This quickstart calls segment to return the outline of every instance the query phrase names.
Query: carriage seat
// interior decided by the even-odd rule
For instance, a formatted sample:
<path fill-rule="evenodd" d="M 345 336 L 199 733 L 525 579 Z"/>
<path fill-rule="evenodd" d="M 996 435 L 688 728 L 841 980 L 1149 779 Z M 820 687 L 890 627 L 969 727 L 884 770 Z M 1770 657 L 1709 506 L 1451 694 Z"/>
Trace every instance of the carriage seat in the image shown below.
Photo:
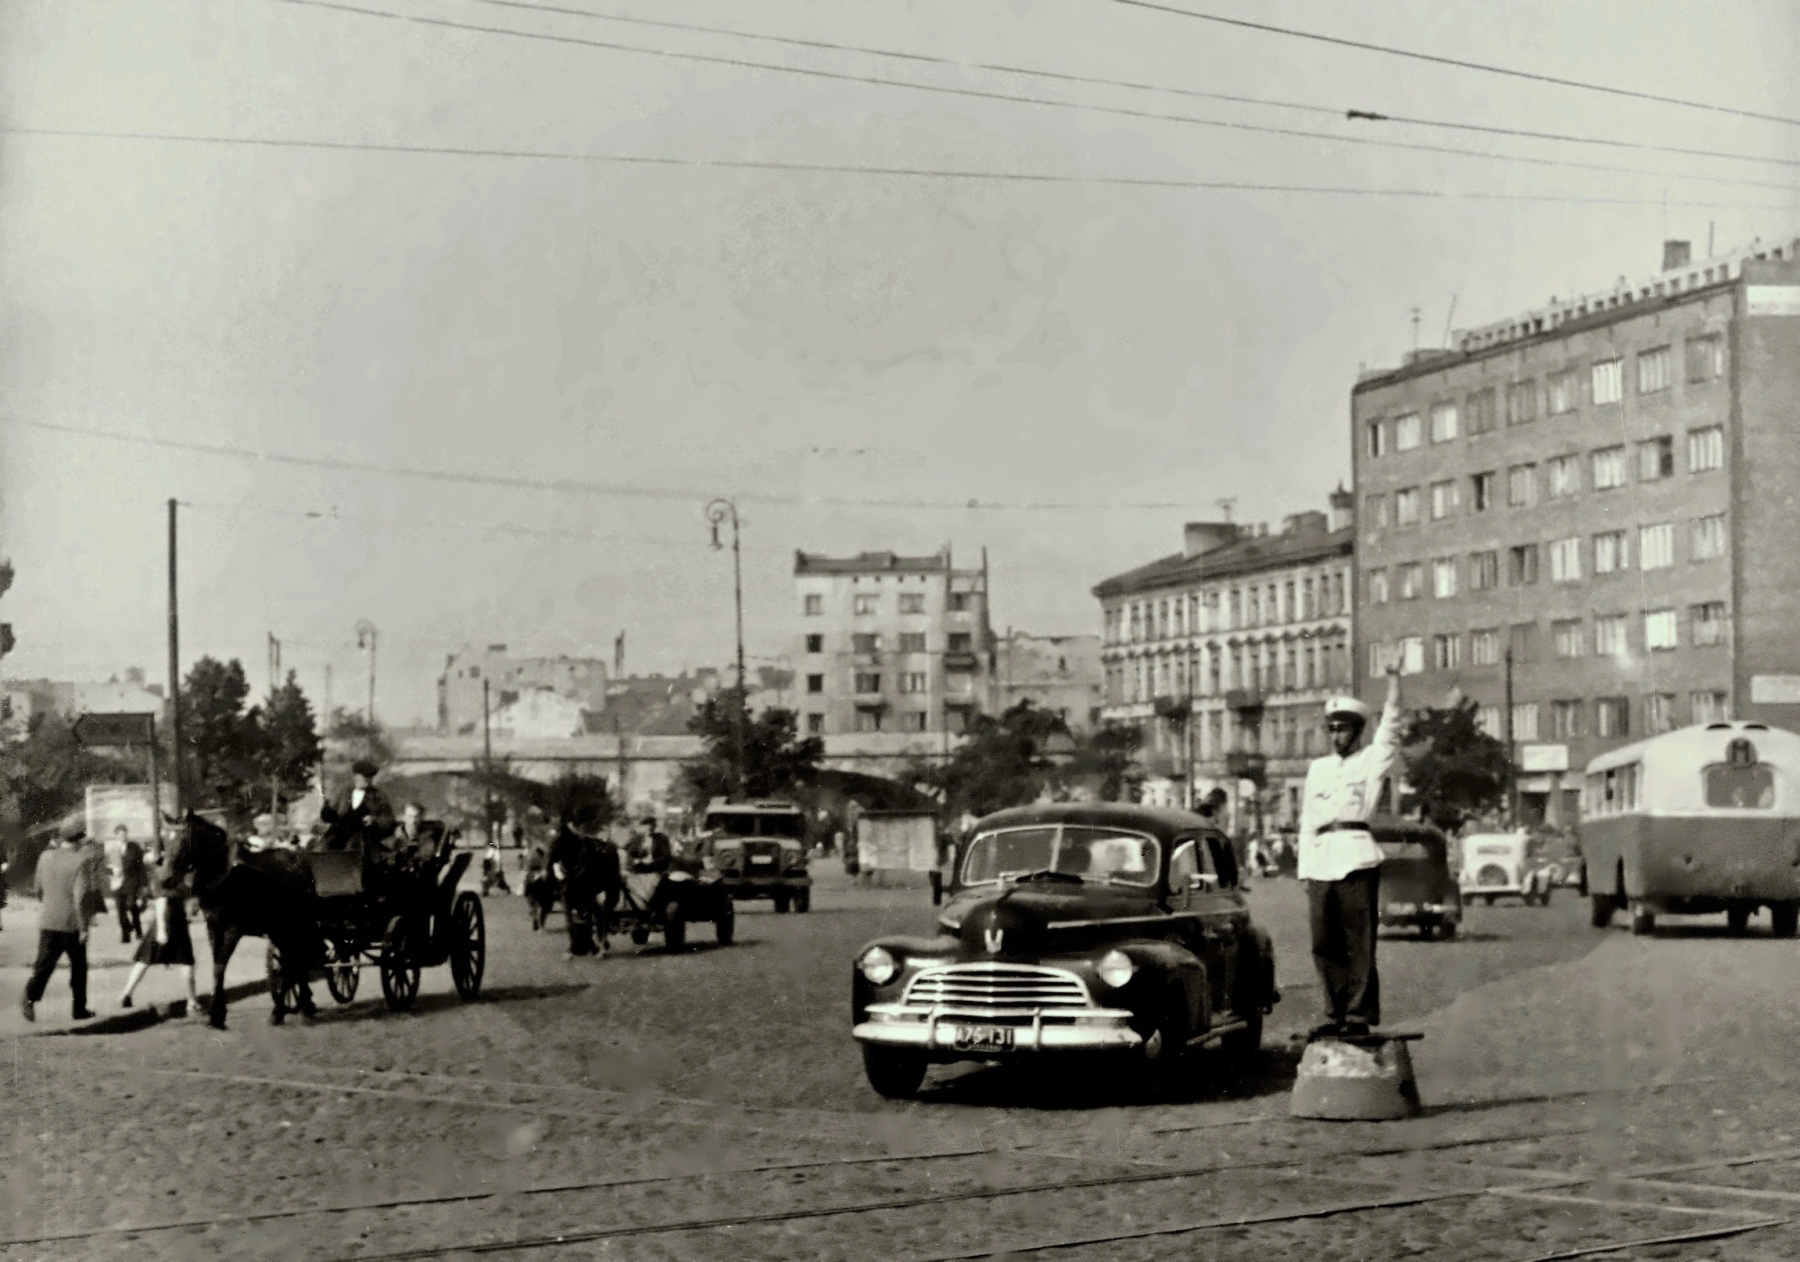
<path fill-rule="evenodd" d="M 307 859 L 313 874 L 316 892 L 319 897 L 337 897 L 360 894 L 363 890 L 363 865 L 364 853 L 360 845 L 349 849 L 307 852 Z"/>

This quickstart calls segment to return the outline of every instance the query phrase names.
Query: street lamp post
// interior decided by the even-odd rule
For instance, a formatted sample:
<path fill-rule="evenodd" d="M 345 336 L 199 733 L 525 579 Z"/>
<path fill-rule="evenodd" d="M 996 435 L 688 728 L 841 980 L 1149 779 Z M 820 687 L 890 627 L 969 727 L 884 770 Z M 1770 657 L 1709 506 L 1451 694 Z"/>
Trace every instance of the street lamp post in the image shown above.
<path fill-rule="evenodd" d="M 362 618 L 356 625 L 358 649 L 367 649 L 369 657 L 368 685 L 366 717 L 368 754 L 372 757 L 374 750 L 374 735 L 376 719 L 374 706 L 375 700 L 377 627 L 370 621 Z"/>
<path fill-rule="evenodd" d="M 736 793 L 741 797 L 744 791 L 745 730 L 747 715 L 747 686 L 743 634 L 743 614 L 740 521 L 734 500 L 719 498 L 708 504 L 705 511 L 712 528 L 711 546 L 716 550 L 723 547 L 719 528 L 728 518 L 732 527 L 736 645 L 736 669 L 737 691 L 735 721 L 735 755 L 734 776 Z"/>

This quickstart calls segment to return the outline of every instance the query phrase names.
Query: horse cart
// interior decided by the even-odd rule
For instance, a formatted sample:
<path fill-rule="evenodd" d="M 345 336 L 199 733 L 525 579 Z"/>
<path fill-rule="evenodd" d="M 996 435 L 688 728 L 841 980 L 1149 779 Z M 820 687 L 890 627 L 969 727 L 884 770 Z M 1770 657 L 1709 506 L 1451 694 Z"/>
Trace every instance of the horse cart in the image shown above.
<path fill-rule="evenodd" d="M 341 1005 L 355 999 L 363 968 L 377 968 L 383 995 L 390 1011 L 407 1011 L 417 999 L 422 969 L 449 964 L 457 996 L 467 1003 L 479 994 L 485 967 L 485 920 L 480 896 L 457 888 L 472 859 L 468 852 L 451 853 L 440 838 L 436 856 L 377 868 L 366 864 L 362 847 L 303 852 L 302 857 L 310 869 L 318 901 L 321 956 L 313 972 L 322 975 L 330 994 Z M 302 1007 L 298 984 L 283 984 L 279 954 L 271 945 L 267 958 L 276 1019 Z"/>
<path fill-rule="evenodd" d="M 608 915 L 613 927 L 627 934 L 634 945 L 646 945 L 652 933 L 661 932 L 666 950 L 677 951 L 685 947 L 688 924 L 711 922 L 718 945 L 731 945 L 735 934 L 735 907 L 723 884 L 703 878 L 679 865 L 664 873 L 625 873 L 620 883 L 617 902 Z"/>

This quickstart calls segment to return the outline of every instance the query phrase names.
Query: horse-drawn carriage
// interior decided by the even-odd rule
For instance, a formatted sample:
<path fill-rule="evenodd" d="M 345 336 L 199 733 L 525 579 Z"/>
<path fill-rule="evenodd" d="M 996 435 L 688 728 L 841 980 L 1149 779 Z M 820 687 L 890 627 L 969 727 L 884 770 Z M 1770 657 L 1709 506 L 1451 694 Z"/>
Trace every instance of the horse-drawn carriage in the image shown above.
<path fill-rule="evenodd" d="M 587 884 L 591 886 L 601 921 L 594 929 L 602 934 L 623 933 L 637 946 L 646 945 L 653 934 L 662 934 L 666 949 L 679 950 L 686 945 L 689 924 L 711 923 L 718 945 L 730 945 L 735 935 L 735 907 L 728 892 L 715 873 L 703 870 L 698 862 L 677 856 L 665 871 L 624 862 L 618 847 L 609 841 L 570 830 L 569 838 L 586 865 Z M 543 928 L 550 913 L 560 907 L 568 915 L 567 894 L 548 859 L 540 866 L 534 866 L 524 885 L 534 931 Z"/>
<path fill-rule="evenodd" d="M 321 973 L 332 996 L 339 1004 L 350 1004 L 357 992 L 363 967 L 377 968 L 388 1009 L 397 1012 L 411 1008 L 419 991 L 421 969 L 449 964 L 457 995 L 466 1002 L 478 996 L 485 968 L 485 920 L 480 896 L 457 888 L 471 861 L 469 852 L 451 852 L 441 824 L 427 823 L 422 827 L 435 844 L 432 856 L 377 864 L 367 862 L 362 846 L 301 852 L 301 858 L 310 870 L 319 908 L 319 938 L 323 958 L 315 962 L 314 975 Z M 271 943 L 266 960 L 276 1019 L 302 1006 L 298 982 L 284 982 L 279 950 Z"/>

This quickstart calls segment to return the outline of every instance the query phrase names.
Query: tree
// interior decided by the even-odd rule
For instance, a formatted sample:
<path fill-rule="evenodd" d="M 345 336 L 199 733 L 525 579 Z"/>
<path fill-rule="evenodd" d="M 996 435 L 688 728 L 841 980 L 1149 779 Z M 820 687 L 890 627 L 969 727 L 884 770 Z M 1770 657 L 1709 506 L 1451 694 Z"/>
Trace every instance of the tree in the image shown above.
<path fill-rule="evenodd" d="M 327 733 L 329 740 L 356 748 L 355 758 L 365 757 L 379 765 L 393 761 L 394 751 L 380 723 L 371 723 L 364 714 L 338 707 L 334 709 Z"/>
<path fill-rule="evenodd" d="M 263 784 L 272 783 L 282 795 L 295 796 L 305 793 L 310 787 L 323 755 L 323 746 L 316 730 L 314 714 L 310 702 L 297 684 L 295 672 L 290 670 L 284 683 L 273 691 L 261 711 L 260 771 Z"/>
<path fill-rule="evenodd" d="M 748 714 L 742 691 L 734 686 L 709 698 L 688 722 L 689 730 L 703 739 L 704 751 L 699 759 L 684 766 L 683 774 L 692 801 L 702 806 L 715 797 L 730 796 L 738 791 L 737 760 L 739 722 L 743 729 L 742 793 L 752 798 L 782 795 L 807 780 L 825 752 L 821 737 L 800 737 L 794 711 L 772 707 L 755 716 Z"/>
<path fill-rule="evenodd" d="M 219 807 L 236 814 L 250 813 L 260 796 L 257 790 L 264 758 L 259 708 L 244 708 L 251 690 L 241 663 L 235 659 L 223 664 L 208 655 L 195 662 L 183 685 L 183 735 L 189 767 L 189 785 L 201 805 Z"/>
<path fill-rule="evenodd" d="M 82 747 L 74 738 L 72 723 L 54 714 L 33 715 L 26 737 L 0 751 L 0 807 L 23 828 L 29 829 L 56 820 L 83 805 L 88 784 L 134 783 L 143 779 L 141 770 L 107 755 Z"/>
<path fill-rule="evenodd" d="M 1482 731 L 1477 721 L 1477 704 L 1472 700 L 1461 700 L 1444 709 L 1424 709 L 1413 714 L 1403 739 L 1402 757 L 1411 793 L 1400 802 L 1402 813 L 1414 812 L 1446 831 L 1454 831 L 1468 818 L 1499 809 L 1505 803 L 1513 781 L 1514 770 L 1504 743 Z"/>
<path fill-rule="evenodd" d="M 1146 773 L 1135 757 L 1143 741 L 1143 729 L 1129 725 L 1106 725 L 1094 731 L 1080 744 L 1068 769 L 1069 777 L 1092 781 L 1097 798 L 1106 801 L 1136 801 Z"/>
<path fill-rule="evenodd" d="M 1048 747 L 1056 735 L 1068 739 L 1067 725 L 1057 716 L 1025 699 L 998 716 L 979 715 L 973 720 L 966 738 L 945 764 L 914 769 L 915 780 L 937 792 L 952 818 L 966 812 L 978 815 L 1037 800 L 1046 791 L 1060 788 L 1064 780 L 1058 763 L 1048 755 Z"/>
<path fill-rule="evenodd" d="M 549 785 L 544 798 L 546 812 L 553 821 L 564 822 L 585 833 L 596 834 L 612 821 L 618 811 L 605 777 L 581 772 L 572 768 L 565 771 Z"/>

